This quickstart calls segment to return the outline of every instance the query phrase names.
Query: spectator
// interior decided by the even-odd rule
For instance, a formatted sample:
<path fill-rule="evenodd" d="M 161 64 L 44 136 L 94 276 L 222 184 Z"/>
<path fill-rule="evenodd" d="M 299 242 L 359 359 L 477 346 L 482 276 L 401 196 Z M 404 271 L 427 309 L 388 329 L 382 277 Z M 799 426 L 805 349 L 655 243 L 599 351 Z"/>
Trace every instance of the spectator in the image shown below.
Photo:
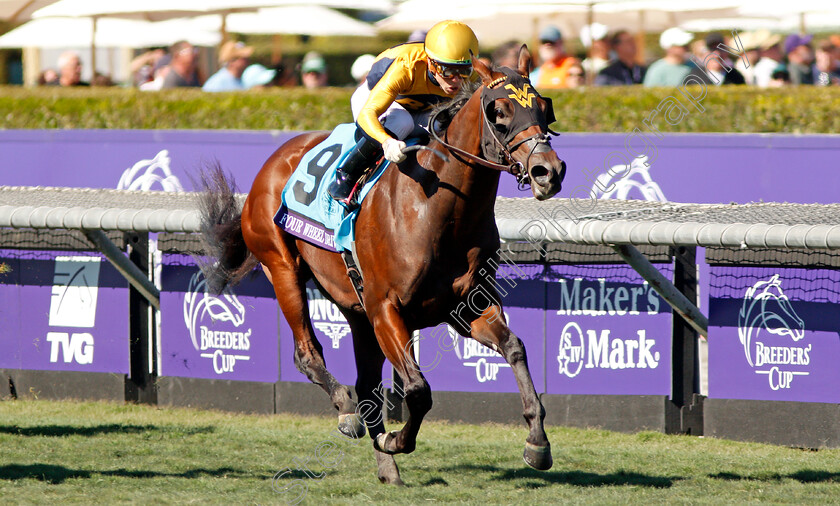
<path fill-rule="evenodd" d="M 65 51 L 60 55 L 57 63 L 59 75 L 56 85 L 64 87 L 89 86 L 87 82 L 81 81 L 81 77 L 82 67 L 79 55 L 74 51 Z"/>
<path fill-rule="evenodd" d="M 581 63 L 575 62 L 570 67 L 567 76 L 566 85 L 567 83 L 567 88 L 576 88 L 584 86 L 586 83 L 586 74 L 584 69 Z"/>
<path fill-rule="evenodd" d="M 513 69 L 517 69 L 518 67 L 519 53 L 522 43 L 516 40 L 511 40 L 504 43 L 494 50 L 490 57 L 493 64 L 499 67 L 507 67 Z"/>
<path fill-rule="evenodd" d="M 375 59 L 375 56 L 371 54 L 363 54 L 358 57 L 351 66 L 351 74 L 355 82 L 356 87 L 366 80 L 368 74 Z"/>
<path fill-rule="evenodd" d="M 98 73 L 95 73 L 91 82 L 91 86 L 105 87 L 109 87 L 115 84 L 110 76 L 111 75 L 102 74 Z"/>
<path fill-rule="evenodd" d="M 704 65 L 706 71 L 699 70 L 698 74 L 701 75 L 708 84 L 721 85 L 728 84 L 741 85 L 745 84 L 745 79 L 741 73 L 736 69 L 734 63 L 730 58 L 730 54 L 720 49 L 719 46 L 725 43 L 723 36 L 717 33 L 711 33 L 705 38 L 704 47 L 707 52 L 703 57 L 697 60 L 697 63 Z"/>
<path fill-rule="evenodd" d="M 637 49 L 635 39 L 627 30 L 618 30 L 610 37 L 610 41 L 612 48 L 616 55 L 616 59 L 601 71 L 595 79 L 595 86 L 616 85 L 625 85 L 642 84 L 646 71 L 645 67 L 637 64 L 635 60 Z"/>
<path fill-rule="evenodd" d="M 803 35 L 791 34 L 785 40 L 784 45 L 788 60 L 788 70 L 790 74 L 791 85 L 809 85 L 813 84 L 813 71 L 812 66 L 814 62 L 814 55 L 810 44 L 813 38 L 813 35 Z"/>
<path fill-rule="evenodd" d="M 197 87 L 201 86 L 201 81 L 197 69 L 197 65 L 198 49 L 185 40 L 174 43 L 170 50 L 170 55 L 171 59 L 168 65 L 169 70 L 165 72 L 161 88 L 166 89 L 181 87 Z"/>
<path fill-rule="evenodd" d="M 540 34 L 540 41 L 539 54 L 542 64 L 531 72 L 530 79 L 536 88 L 568 88 L 566 81 L 569 70 L 573 64 L 578 63 L 577 59 L 566 55 L 564 44 L 561 32 L 555 26 L 547 26 Z"/>
<path fill-rule="evenodd" d="M 840 35 L 831 35 L 829 38 L 830 43 L 833 45 L 833 50 L 832 54 L 835 61 L 840 61 Z"/>
<path fill-rule="evenodd" d="M 153 79 L 139 85 L 138 88 L 142 91 L 157 91 L 163 88 L 164 79 L 170 70 L 168 63 L 163 65 L 155 65 L 153 72 Z"/>
<path fill-rule="evenodd" d="M 49 86 L 58 85 L 58 81 L 59 77 L 58 73 L 52 69 L 45 69 L 39 76 L 37 85 L 45 85 Z"/>
<path fill-rule="evenodd" d="M 790 75 L 788 71 L 787 67 L 784 63 L 780 63 L 771 73 L 768 83 L 767 87 L 773 88 L 784 87 L 790 85 Z"/>
<path fill-rule="evenodd" d="M 327 70 L 325 61 L 319 53 L 312 51 L 305 55 L 301 67 L 302 83 L 305 88 L 311 89 L 323 87 L 327 85 Z"/>
<path fill-rule="evenodd" d="M 222 67 L 214 74 L 207 79 L 202 88 L 204 91 L 215 92 L 233 91 L 246 89 L 241 79 L 244 71 L 248 65 L 250 57 L 253 53 L 253 48 L 241 42 L 231 41 L 227 41 L 222 46 L 219 53 L 219 63 Z"/>
<path fill-rule="evenodd" d="M 143 84 L 154 80 L 157 64 L 166 54 L 165 50 L 159 48 L 147 51 L 136 57 L 131 61 L 129 66 L 132 76 L 134 86 L 139 87 Z"/>
<path fill-rule="evenodd" d="M 241 81 L 244 89 L 263 88 L 271 85 L 277 76 L 278 72 L 276 69 L 269 69 L 260 64 L 256 63 L 249 66 L 242 71 Z"/>
<path fill-rule="evenodd" d="M 687 47 L 693 38 L 692 34 L 677 27 L 666 29 L 660 36 L 660 45 L 665 51 L 665 56 L 651 64 L 646 73 L 643 83 L 647 87 L 658 86 L 680 86 L 685 78 L 692 70 L 685 62 L 687 54 Z"/>
<path fill-rule="evenodd" d="M 757 63 L 760 59 L 760 45 L 769 35 L 768 31 L 764 30 L 762 31 L 745 32 L 738 35 L 740 44 L 744 51 L 744 57 L 734 61 L 735 67 L 743 76 L 745 80 L 745 84 L 751 85 L 755 85 L 755 68 Z M 737 48 L 737 46 L 734 42 L 730 44 L 730 47 Z M 747 60 L 749 66 L 744 62 L 744 58 Z"/>
<path fill-rule="evenodd" d="M 769 86 L 772 75 L 783 61 L 783 56 L 780 42 L 781 36 L 764 31 L 763 38 L 758 45 L 761 51 L 761 57 L 755 65 L 754 76 L 756 85 L 760 87 L 765 87 Z M 784 72 L 789 74 L 786 67 Z"/>
<path fill-rule="evenodd" d="M 610 58 L 610 52 L 611 46 L 608 35 L 608 27 L 600 23 L 593 23 L 582 27 L 580 34 L 580 38 L 585 48 L 589 51 L 588 56 L 582 63 L 582 67 L 587 75 L 595 76 L 608 65 Z"/>
<path fill-rule="evenodd" d="M 829 41 L 825 41 L 819 45 L 815 54 L 815 63 L 813 71 L 813 80 L 814 84 L 819 86 L 840 85 L 840 67 L 834 56 L 835 52 L 835 46 Z"/>

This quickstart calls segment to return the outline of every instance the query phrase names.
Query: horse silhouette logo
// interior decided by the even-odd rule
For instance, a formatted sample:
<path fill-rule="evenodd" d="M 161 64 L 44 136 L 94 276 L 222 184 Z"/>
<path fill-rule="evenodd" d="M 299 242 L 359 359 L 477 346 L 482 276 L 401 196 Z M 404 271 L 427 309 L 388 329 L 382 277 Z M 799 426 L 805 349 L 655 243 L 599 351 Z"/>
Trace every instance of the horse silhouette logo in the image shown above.
<path fill-rule="evenodd" d="M 136 163 L 130 168 L 124 171 L 119 181 L 117 189 L 126 190 L 142 190 L 146 191 L 154 189 L 155 186 L 159 186 L 164 191 L 175 191 L 180 192 L 184 190 L 177 176 L 173 175 L 170 166 L 170 158 L 167 150 L 161 150 L 152 160 L 141 160 Z"/>
<path fill-rule="evenodd" d="M 778 273 L 766 281 L 759 281 L 753 286 L 747 289 L 738 318 L 738 329 L 740 342 L 743 346 L 748 363 L 753 366 L 751 346 L 761 330 L 765 330 L 771 334 L 790 337 L 794 342 L 801 340 L 804 336 L 804 322 L 795 311 L 787 296 L 783 292 Z"/>
<path fill-rule="evenodd" d="M 613 199 L 626 200 L 631 197 L 631 192 L 639 195 L 643 200 L 650 201 L 668 202 L 660 187 L 652 178 L 649 171 L 650 167 L 647 156 L 643 156 L 632 159 L 628 172 L 625 165 L 615 165 L 608 172 L 600 174 L 593 185 L 591 193 L 599 199 Z"/>
<path fill-rule="evenodd" d="M 340 346 L 340 342 L 341 338 L 348 334 L 351 330 L 349 324 L 343 323 L 317 322 L 313 322 L 314 327 L 322 332 L 330 338 L 332 342 L 332 348 L 337 350 Z"/>
<path fill-rule="evenodd" d="M 229 322 L 238 328 L 245 323 L 245 308 L 235 295 L 226 290 L 221 298 L 210 295 L 207 291 L 206 282 L 203 275 L 199 270 L 191 277 L 183 305 L 183 314 L 185 323 L 189 331 L 192 344 L 197 351 L 201 349 L 197 333 L 200 337 L 200 328 L 199 323 L 208 315 L 213 322 Z"/>

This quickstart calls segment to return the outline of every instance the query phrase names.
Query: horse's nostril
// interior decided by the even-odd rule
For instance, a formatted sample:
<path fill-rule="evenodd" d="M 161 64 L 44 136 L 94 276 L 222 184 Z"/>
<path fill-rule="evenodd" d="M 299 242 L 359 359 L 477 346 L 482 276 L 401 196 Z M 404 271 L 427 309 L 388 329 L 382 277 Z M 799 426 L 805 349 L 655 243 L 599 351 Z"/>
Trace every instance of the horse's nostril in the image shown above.
<path fill-rule="evenodd" d="M 541 181 L 545 180 L 549 178 L 550 171 L 545 166 L 541 165 L 532 166 L 530 170 L 531 178 L 536 181 Z"/>

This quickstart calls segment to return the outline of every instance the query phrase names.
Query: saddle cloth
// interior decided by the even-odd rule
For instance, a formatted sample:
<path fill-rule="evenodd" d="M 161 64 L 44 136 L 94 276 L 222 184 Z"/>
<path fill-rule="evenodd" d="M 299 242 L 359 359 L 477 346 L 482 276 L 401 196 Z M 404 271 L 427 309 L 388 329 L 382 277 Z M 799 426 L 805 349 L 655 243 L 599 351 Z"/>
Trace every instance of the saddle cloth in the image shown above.
<path fill-rule="evenodd" d="M 329 137 L 305 154 L 287 183 L 281 195 L 282 203 L 274 218 L 274 222 L 283 230 L 312 244 L 331 251 L 352 250 L 352 244 L 355 240 L 355 221 L 362 201 L 390 163 L 386 161 L 376 169 L 376 173 L 371 176 L 356 198 L 360 206 L 348 213 L 344 205 L 334 200 L 327 191 L 328 186 L 335 180 L 337 168 L 357 142 L 355 138 L 356 124 L 341 124 L 333 130 Z"/>

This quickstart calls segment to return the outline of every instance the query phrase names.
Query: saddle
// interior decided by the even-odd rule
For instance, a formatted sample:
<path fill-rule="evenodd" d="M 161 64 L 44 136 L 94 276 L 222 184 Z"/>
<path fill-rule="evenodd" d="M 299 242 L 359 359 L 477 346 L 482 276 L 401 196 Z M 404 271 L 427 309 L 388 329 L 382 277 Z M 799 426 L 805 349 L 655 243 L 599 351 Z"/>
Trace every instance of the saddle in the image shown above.
<path fill-rule="evenodd" d="M 281 193 L 282 203 L 274 217 L 274 223 L 284 231 L 323 249 L 342 253 L 350 277 L 361 302 L 362 275 L 355 259 L 355 223 L 361 204 L 375 183 L 391 163 L 383 158 L 363 174 L 353 189 L 346 205 L 335 201 L 326 190 L 336 177 L 336 170 L 356 143 L 356 124 L 338 125 L 329 136 L 304 155 Z M 405 141 L 410 145 L 417 145 L 418 139 Z"/>

